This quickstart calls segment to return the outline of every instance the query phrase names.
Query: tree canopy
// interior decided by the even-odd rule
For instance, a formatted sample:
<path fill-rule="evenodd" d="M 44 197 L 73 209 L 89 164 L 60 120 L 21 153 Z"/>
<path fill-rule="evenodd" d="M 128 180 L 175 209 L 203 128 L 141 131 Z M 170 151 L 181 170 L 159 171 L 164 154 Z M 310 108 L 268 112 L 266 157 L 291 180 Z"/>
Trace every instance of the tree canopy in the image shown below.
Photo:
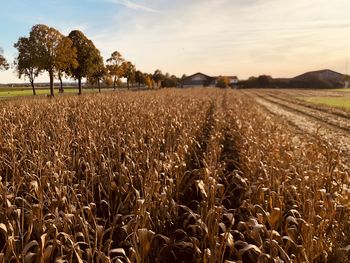
<path fill-rule="evenodd" d="M 75 68 L 71 67 L 72 76 L 78 80 L 79 86 L 79 94 L 82 94 L 82 90 L 81 85 L 82 78 L 91 76 L 98 68 L 98 64 L 102 58 L 99 51 L 95 46 L 92 41 L 87 38 L 81 31 L 77 30 L 73 30 L 68 37 L 72 40 L 73 45 L 77 52 L 77 58 L 78 66 Z"/>
<path fill-rule="evenodd" d="M 129 89 L 129 84 L 131 83 L 133 87 L 133 83 L 135 82 L 135 77 L 136 69 L 135 65 L 131 64 L 133 63 L 129 61 L 125 61 L 123 64 L 122 69 L 123 67 L 124 75 L 123 75 L 127 80 L 127 86 Z"/>
<path fill-rule="evenodd" d="M 175 75 L 171 75 L 168 73 L 167 72 L 164 76 L 163 80 L 161 82 L 161 86 L 164 87 L 177 87 L 179 85 L 180 81 Z"/>
<path fill-rule="evenodd" d="M 32 86 L 34 96 L 35 92 L 34 80 L 44 71 L 48 72 L 50 79 L 50 90 L 51 96 L 54 96 L 54 78 L 60 79 L 60 92 L 63 92 L 63 88 L 62 77 L 71 77 L 78 80 L 79 90 L 80 95 L 82 92 L 82 79 L 86 78 L 90 84 L 98 84 L 101 91 L 101 82 L 108 86 L 112 84 L 121 86 L 121 78 L 126 78 L 128 89 L 130 82 L 132 86 L 137 81 L 139 88 L 143 85 L 154 88 L 155 84 L 159 87 L 168 87 L 176 86 L 180 80 L 176 76 L 168 74 L 163 75 L 162 71 L 158 69 L 152 74 L 148 74 L 136 69 L 136 66 L 131 62 L 124 59 L 122 55 L 118 51 L 114 51 L 106 61 L 106 66 L 99 51 L 91 40 L 86 37 L 80 30 L 72 30 L 69 35 L 65 36 L 56 29 L 42 24 L 37 24 L 32 27 L 28 37 L 20 37 L 14 46 L 18 51 L 18 54 L 14 61 L 15 68 L 19 78 L 23 77 L 28 78 Z M 8 69 L 9 65 L 2 54 L 2 50 L 0 48 L 0 70 Z"/>
<path fill-rule="evenodd" d="M 3 52 L 3 51 L 0 47 L 0 70 L 7 70 L 9 67 L 9 65 L 7 61 L 3 55 L 2 56 Z"/>
<path fill-rule="evenodd" d="M 226 88 L 229 87 L 229 79 L 226 77 L 220 76 L 217 80 L 216 87 L 222 88 Z"/>
<path fill-rule="evenodd" d="M 32 87 L 33 95 L 37 95 L 36 94 L 34 83 L 36 77 L 40 74 L 41 70 L 38 65 L 39 55 L 38 57 L 37 47 L 34 42 L 29 39 L 30 38 L 22 37 L 13 45 L 18 50 L 18 54 L 14 62 L 15 67 L 19 78 L 23 76 L 28 78 Z"/>
<path fill-rule="evenodd" d="M 57 47 L 57 56 L 55 62 L 55 67 L 57 75 L 60 81 L 60 92 L 63 93 L 63 88 L 62 79 L 63 75 L 71 76 L 72 74 L 72 70 L 78 67 L 77 55 L 77 51 L 75 47 L 74 48 L 73 43 L 71 39 L 67 37 L 63 37 L 58 46 Z"/>
<path fill-rule="evenodd" d="M 143 73 L 139 70 L 138 69 L 135 73 L 135 80 L 138 84 L 139 87 L 144 84 L 145 84 L 145 79 L 146 77 L 144 73 Z"/>
<path fill-rule="evenodd" d="M 49 73 L 50 81 L 50 90 L 51 96 L 54 96 L 54 89 L 53 84 L 54 80 L 54 76 L 56 68 L 56 60 L 58 56 L 59 50 L 59 46 L 61 42 L 64 37 L 59 31 L 54 28 L 45 25 L 39 24 L 34 26 L 33 26 L 31 31 L 29 40 L 36 46 L 37 58 L 36 62 L 39 69 L 47 71 Z"/>
<path fill-rule="evenodd" d="M 116 84 L 117 84 L 119 79 L 122 78 L 125 73 L 124 72 L 125 67 L 124 66 L 125 60 L 121 54 L 117 51 L 114 51 L 111 55 L 111 57 L 107 59 L 107 68 L 110 75 L 113 79 L 113 86 L 115 90 L 116 88 Z"/>
<path fill-rule="evenodd" d="M 61 78 L 63 72 L 68 72 L 68 69 L 77 67 L 76 55 L 76 51 L 73 47 L 73 44 L 71 40 L 64 36 L 56 29 L 42 24 L 33 25 L 28 38 L 25 37 L 19 38 L 18 42 L 14 45 L 18 51 L 18 55 L 15 61 L 16 68 L 19 76 L 25 75 L 29 78 L 33 88 L 33 92 L 35 95 L 34 78 L 42 71 L 46 71 L 49 73 L 50 81 L 50 92 L 51 96 L 54 96 L 54 78 L 56 74 Z"/>
<path fill-rule="evenodd" d="M 153 79 L 155 83 L 156 83 L 158 87 L 162 84 L 161 83 L 164 79 L 165 78 L 161 70 L 157 69 L 154 73 L 153 75 Z"/>
<path fill-rule="evenodd" d="M 96 63 L 95 68 L 93 72 L 89 77 L 93 84 L 97 83 L 98 84 L 99 92 L 101 92 L 101 86 L 100 84 L 103 79 L 107 74 L 107 69 L 104 64 L 102 56 L 98 56 L 100 57 L 96 60 Z"/>

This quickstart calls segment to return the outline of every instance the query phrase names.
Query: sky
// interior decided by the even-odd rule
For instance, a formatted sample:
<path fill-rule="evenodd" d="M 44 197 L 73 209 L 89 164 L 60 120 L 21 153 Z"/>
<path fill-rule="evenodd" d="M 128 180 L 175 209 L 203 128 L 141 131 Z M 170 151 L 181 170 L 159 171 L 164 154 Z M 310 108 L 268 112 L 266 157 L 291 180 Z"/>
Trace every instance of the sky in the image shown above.
<path fill-rule="evenodd" d="M 71 30 L 78 29 L 94 42 L 106 61 L 113 51 L 119 51 L 127 60 L 131 61 L 142 71 L 151 73 L 157 69 L 179 76 L 202 72 L 209 75 L 237 75 L 240 79 L 266 74 L 276 77 L 292 77 L 307 71 L 329 68 L 347 74 L 350 61 L 350 0 L 344 0 L 206 0 L 9 0 L 2 0 L 0 4 L 0 46 L 4 51 L 4 56 L 12 63 L 16 55 L 16 50 L 12 45 L 22 36 L 28 36 L 32 26 L 41 23 L 57 29 L 67 36 Z M 24 82 L 23 78 L 18 80 L 13 68 L 5 72 L 0 72 L 0 83 Z M 48 81 L 48 74 L 43 74 L 38 81 Z"/>

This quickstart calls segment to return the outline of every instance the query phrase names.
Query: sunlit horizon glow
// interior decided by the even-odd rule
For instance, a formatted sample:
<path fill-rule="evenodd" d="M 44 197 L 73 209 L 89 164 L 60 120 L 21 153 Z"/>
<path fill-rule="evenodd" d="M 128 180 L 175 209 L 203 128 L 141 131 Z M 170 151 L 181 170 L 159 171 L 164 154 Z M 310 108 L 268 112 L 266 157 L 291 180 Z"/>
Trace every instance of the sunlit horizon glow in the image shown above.
<path fill-rule="evenodd" d="M 236 75 L 242 79 L 253 75 L 268 74 L 274 77 L 292 77 L 307 71 L 322 69 L 330 69 L 347 74 L 347 64 L 350 57 L 350 36 L 348 32 L 350 28 L 350 21 L 348 13 L 350 2 L 346 0 L 303 0 L 287 1 L 273 0 L 179 0 L 175 1 L 163 0 L 39 0 L 13 0 L 1 3 L 0 44 L 8 61 L 12 63 L 16 53 L 13 44 L 22 36 L 28 36 L 31 26 L 40 23 L 56 28 L 66 35 L 73 29 L 80 29 L 93 41 L 106 60 L 113 51 L 117 50 L 128 60 L 132 61 L 137 68 L 145 72 L 153 72 L 158 69 L 178 76 L 200 72 L 210 75 Z M 0 72 L 0 83 L 23 82 L 23 78 L 19 80 L 11 68 L 6 72 Z M 48 77 L 44 74 L 37 81 L 48 81 Z"/>

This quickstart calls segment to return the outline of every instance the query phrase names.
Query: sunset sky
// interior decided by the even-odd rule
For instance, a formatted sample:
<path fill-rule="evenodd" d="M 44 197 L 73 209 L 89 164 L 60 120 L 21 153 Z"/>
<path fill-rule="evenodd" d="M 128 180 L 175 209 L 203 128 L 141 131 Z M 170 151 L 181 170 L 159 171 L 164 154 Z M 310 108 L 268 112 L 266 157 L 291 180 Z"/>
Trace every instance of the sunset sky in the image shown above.
<path fill-rule="evenodd" d="M 347 74 L 347 61 L 350 66 L 350 0 L 297 0 L 291 1 L 269 0 L 118 0 L 5 0 L 0 3 L 0 44 L 8 61 L 12 63 L 17 51 L 12 47 L 20 36 L 28 36 L 31 26 L 41 23 L 54 27 L 66 34 L 75 29 L 80 29 L 91 39 L 100 50 L 105 60 L 113 51 L 118 50 L 126 59 L 132 61 L 141 71 L 152 72 L 158 68 L 165 72 L 180 76 L 184 73 L 188 75 L 199 71 L 209 75 L 236 75 L 242 79 L 254 75 L 269 74 L 275 77 L 292 77 L 306 71 L 329 68 Z M 0 83 L 20 82 L 11 69 L 0 73 Z M 49 81 L 45 73 L 38 81 Z"/>

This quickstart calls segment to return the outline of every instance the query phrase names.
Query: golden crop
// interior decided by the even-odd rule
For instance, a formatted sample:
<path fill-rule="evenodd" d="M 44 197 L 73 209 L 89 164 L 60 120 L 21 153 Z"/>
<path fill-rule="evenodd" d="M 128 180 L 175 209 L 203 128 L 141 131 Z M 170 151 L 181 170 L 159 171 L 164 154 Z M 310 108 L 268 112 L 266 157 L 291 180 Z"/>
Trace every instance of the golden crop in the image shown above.
<path fill-rule="evenodd" d="M 344 256 L 349 241 L 349 160 L 330 143 L 322 141 L 315 136 L 300 134 L 269 115 L 240 92 L 213 89 L 171 90 L 113 93 L 52 99 L 22 100 L 1 104 L 0 112 L 0 262 L 284 262 L 324 262 Z"/>

